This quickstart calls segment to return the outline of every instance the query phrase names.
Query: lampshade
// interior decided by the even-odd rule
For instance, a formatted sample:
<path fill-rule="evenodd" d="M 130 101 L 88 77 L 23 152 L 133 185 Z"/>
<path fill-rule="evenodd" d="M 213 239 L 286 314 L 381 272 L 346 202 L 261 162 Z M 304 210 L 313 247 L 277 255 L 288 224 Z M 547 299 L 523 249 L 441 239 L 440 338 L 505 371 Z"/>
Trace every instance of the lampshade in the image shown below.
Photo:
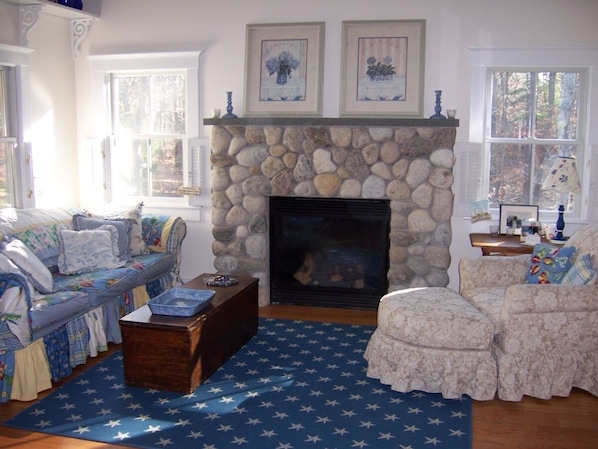
<path fill-rule="evenodd" d="M 557 157 L 542 186 L 542 190 L 550 190 L 559 193 L 572 193 L 577 194 L 581 193 L 581 186 L 578 174 L 577 172 L 575 159 L 568 157 Z"/>

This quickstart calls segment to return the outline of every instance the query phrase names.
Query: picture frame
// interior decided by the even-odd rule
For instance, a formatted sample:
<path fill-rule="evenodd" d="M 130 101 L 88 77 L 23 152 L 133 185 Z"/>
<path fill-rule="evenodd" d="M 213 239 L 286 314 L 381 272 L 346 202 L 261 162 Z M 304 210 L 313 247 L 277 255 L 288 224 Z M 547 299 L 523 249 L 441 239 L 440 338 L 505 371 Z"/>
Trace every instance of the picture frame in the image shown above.
<path fill-rule="evenodd" d="M 262 116 L 273 116 L 316 117 L 322 115 L 322 98 L 325 22 L 306 22 L 298 23 L 249 24 L 246 27 L 246 45 L 244 115 L 257 117 Z"/>
<path fill-rule="evenodd" d="M 342 71 L 340 101 L 340 115 L 347 117 L 386 116 L 413 118 L 423 116 L 423 106 L 425 55 L 425 42 L 426 20 L 381 20 L 379 21 L 343 21 L 342 26 Z"/>
<path fill-rule="evenodd" d="M 499 234 L 506 234 L 507 226 L 509 217 L 516 217 L 524 222 L 539 221 L 539 205 L 529 205 L 507 204 L 500 204 L 499 223 Z"/>

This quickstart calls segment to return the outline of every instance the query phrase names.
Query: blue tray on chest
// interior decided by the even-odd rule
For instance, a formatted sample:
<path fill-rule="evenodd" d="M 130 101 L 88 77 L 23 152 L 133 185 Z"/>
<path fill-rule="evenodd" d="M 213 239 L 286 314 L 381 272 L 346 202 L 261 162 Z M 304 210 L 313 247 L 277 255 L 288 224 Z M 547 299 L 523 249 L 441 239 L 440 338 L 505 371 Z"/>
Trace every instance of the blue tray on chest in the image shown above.
<path fill-rule="evenodd" d="M 215 294 L 215 290 L 192 289 L 182 288 L 173 288 L 163 293 L 148 301 L 148 306 L 153 314 L 163 315 L 188 317 L 196 314 L 207 305 L 211 299 Z"/>

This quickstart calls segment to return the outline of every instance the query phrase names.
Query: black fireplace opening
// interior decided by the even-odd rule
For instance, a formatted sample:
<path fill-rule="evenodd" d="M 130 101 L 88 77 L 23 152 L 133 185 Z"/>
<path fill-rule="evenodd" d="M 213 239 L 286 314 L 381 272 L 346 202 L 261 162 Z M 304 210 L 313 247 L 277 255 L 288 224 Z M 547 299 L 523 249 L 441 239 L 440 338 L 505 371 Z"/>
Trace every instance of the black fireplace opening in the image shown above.
<path fill-rule="evenodd" d="M 388 290 L 390 210 L 389 200 L 379 199 L 354 199 L 287 197 L 270 197 L 269 209 L 270 231 L 270 302 L 274 303 L 364 309 L 377 309 L 379 300 Z"/>

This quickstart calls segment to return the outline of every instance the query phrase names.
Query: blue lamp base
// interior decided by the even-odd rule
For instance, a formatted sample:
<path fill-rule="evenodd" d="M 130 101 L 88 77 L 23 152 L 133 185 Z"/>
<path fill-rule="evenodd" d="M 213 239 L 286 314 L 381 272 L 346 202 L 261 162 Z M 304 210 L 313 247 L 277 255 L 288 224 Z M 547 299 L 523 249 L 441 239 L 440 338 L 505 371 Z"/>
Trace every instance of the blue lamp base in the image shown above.
<path fill-rule="evenodd" d="M 568 240 L 566 239 L 568 238 L 564 237 L 563 232 L 565 227 L 564 214 L 564 205 L 559 205 L 558 211 L 559 213 L 558 218 L 556 224 L 556 236 L 552 239 L 558 241 L 563 241 Z"/>

